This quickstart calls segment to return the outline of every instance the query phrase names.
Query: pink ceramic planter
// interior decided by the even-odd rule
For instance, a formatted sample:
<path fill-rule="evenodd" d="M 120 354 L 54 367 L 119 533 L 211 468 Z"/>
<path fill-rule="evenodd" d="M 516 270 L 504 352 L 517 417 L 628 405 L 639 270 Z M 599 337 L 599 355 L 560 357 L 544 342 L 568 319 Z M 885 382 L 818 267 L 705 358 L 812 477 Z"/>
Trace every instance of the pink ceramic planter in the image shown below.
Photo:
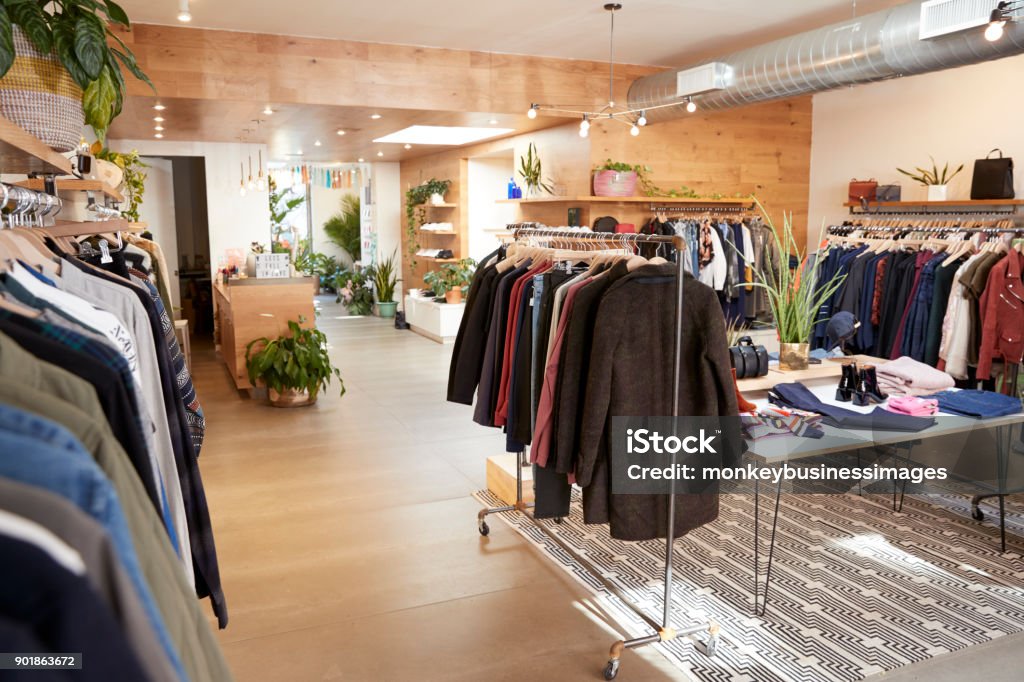
<path fill-rule="evenodd" d="M 624 197 L 633 196 L 638 179 L 636 173 L 632 171 L 624 172 L 605 170 L 595 172 L 593 179 L 593 190 L 595 196 L 614 197 Z"/>

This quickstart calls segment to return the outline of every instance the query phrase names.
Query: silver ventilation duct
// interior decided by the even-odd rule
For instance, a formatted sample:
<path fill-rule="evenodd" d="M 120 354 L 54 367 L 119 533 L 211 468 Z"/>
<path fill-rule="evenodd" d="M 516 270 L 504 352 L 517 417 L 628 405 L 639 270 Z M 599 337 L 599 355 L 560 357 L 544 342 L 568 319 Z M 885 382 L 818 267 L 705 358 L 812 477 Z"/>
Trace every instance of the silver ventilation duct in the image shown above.
<path fill-rule="evenodd" d="M 952 68 L 1024 53 L 1024 21 L 1009 22 L 1001 39 L 992 43 L 984 38 L 983 26 L 928 40 L 919 39 L 922 2 L 910 2 L 892 8 L 743 50 L 701 63 L 720 62 L 726 64 L 731 72 L 724 88 L 695 96 L 701 110 L 718 110 L 823 91 L 840 87 Z M 680 99 L 677 87 L 677 74 L 682 70 L 670 70 L 635 80 L 629 89 L 628 104 L 631 109 L 649 109 L 645 116 L 651 121 L 686 117 L 686 99 Z M 962 3 L 971 2 L 976 16 L 978 0 L 950 0 Z M 1021 82 L 1007 83 L 1007 87 L 1020 87 L 1024 80 L 1023 73 Z"/>

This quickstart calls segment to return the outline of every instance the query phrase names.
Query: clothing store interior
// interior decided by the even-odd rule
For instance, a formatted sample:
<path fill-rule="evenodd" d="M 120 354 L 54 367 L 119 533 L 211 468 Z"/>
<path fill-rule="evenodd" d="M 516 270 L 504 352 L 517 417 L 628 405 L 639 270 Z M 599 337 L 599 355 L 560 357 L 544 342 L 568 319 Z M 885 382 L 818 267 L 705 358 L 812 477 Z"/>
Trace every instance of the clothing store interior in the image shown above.
<path fill-rule="evenodd" d="M 1024 664 L 1024 176 L 1013 160 L 1024 156 L 1024 0 L 817 0 L 493 2 L 296 0 L 286 8 L 261 0 L 7 0 L 0 12 L 0 681 L 646 680 L 795 682 L 1020 680 Z"/>

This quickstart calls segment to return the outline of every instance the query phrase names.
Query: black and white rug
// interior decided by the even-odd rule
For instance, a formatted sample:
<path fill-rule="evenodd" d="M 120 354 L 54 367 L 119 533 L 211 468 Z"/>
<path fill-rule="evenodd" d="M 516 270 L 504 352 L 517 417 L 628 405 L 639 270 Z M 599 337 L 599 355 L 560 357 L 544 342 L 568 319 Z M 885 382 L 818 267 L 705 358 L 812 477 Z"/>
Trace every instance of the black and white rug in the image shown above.
<path fill-rule="evenodd" d="M 704 657 L 686 639 L 653 645 L 694 680 L 742 682 L 856 680 L 1024 630 L 1024 507 L 1007 497 L 1008 552 L 999 552 L 998 517 L 990 505 L 986 523 L 972 521 L 968 499 L 953 496 L 907 497 L 901 513 L 892 511 L 891 496 L 831 495 L 782 495 L 767 613 L 762 617 L 753 617 L 753 497 L 736 495 L 722 496 L 720 519 L 675 542 L 674 626 L 678 628 L 713 619 L 723 626 L 718 651 L 713 658 Z M 602 568 L 605 576 L 657 620 L 662 610 L 663 541 L 626 543 L 611 539 L 605 526 L 584 526 L 577 498 L 571 516 L 561 524 L 542 521 L 573 549 Z M 514 512 L 498 515 L 593 592 L 627 637 L 650 635 L 650 628 L 528 520 Z M 761 495 L 762 576 L 765 566 L 774 496 Z M 484 490 L 475 497 L 489 506 L 500 502 Z"/>

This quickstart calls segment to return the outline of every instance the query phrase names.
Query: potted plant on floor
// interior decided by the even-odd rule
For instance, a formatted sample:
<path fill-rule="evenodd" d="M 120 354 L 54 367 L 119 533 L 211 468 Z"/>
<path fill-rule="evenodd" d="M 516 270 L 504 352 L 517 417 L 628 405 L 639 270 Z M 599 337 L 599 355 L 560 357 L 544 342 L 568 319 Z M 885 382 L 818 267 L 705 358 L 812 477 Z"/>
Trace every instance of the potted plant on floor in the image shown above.
<path fill-rule="evenodd" d="M 323 226 L 324 232 L 328 239 L 346 252 L 354 263 L 361 258 L 361 242 L 360 199 L 358 194 L 347 194 L 342 197 L 340 212 L 328 219 Z"/>
<path fill-rule="evenodd" d="M 448 179 L 443 180 L 431 179 L 417 186 L 409 188 L 405 193 L 406 227 L 406 246 L 411 265 L 415 267 L 416 263 L 415 256 L 420 247 L 417 234 L 418 227 L 426 221 L 426 212 L 424 205 L 430 200 L 433 195 L 440 194 L 442 199 L 450 187 L 452 181 Z"/>
<path fill-rule="evenodd" d="M 780 343 L 779 370 L 798 370 L 807 368 L 809 357 L 809 344 L 821 305 L 833 295 L 845 278 L 845 274 L 837 273 L 828 281 L 819 282 L 819 271 L 828 254 L 828 247 L 818 250 L 816 258 L 808 262 L 806 250 L 801 250 L 793 233 L 792 214 L 784 213 L 781 235 L 762 205 L 757 203 L 772 234 L 775 250 L 779 254 L 783 265 L 776 272 L 772 268 L 754 269 L 756 280 L 751 286 L 763 288 L 775 321 Z M 794 271 L 787 266 L 791 256 L 795 256 L 799 264 Z"/>
<path fill-rule="evenodd" d="M 633 165 L 608 159 L 603 163 L 595 166 L 593 170 L 593 191 L 595 196 L 620 197 L 633 196 L 639 179 L 647 172 L 649 172 L 649 168 L 641 165 Z"/>
<path fill-rule="evenodd" d="M 344 395 L 346 389 L 338 368 L 332 365 L 327 348 L 326 336 L 316 328 L 302 328 L 306 318 L 300 317 L 298 322 L 288 321 L 289 335 L 283 335 L 274 340 L 264 337 L 249 342 L 246 347 L 246 363 L 249 379 L 254 386 L 261 384 L 267 386 L 270 405 L 278 407 L 297 407 L 315 404 L 320 391 L 326 389 L 333 377 L 340 383 L 340 395 Z"/>
<path fill-rule="evenodd" d="M 549 194 L 553 193 L 551 185 L 543 177 L 542 164 L 534 144 L 530 142 L 526 155 L 520 157 L 520 163 L 518 174 L 523 178 L 526 198 L 535 198 L 540 196 L 542 192 Z"/>
<path fill-rule="evenodd" d="M 334 287 L 337 293 L 337 302 L 344 304 L 349 314 L 355 316 L 363 316 L 371 314 L 373 309 L 373 292 L 367 272 L 355 269 L 351 270 L 341 270 L 334 276 Z"/>
<path fill-rule="evenodd" d="M 439 270 L 428 272 L 424 277 L 424 282 L 426 286 L 432 289 L 436 297 L 444 297 L 447 304 L 456 304 L 462 302 L 471 281 L 477 265 L 473 258 L 460 259 L 457 263 L 443 264 Z"/>
<path fill-rule="evenodd" d="M 898 172 L 909 177 L 927 188 L 927 201 L 944 201 L 948 199 L 948 184 L 965 166 L 961 164 L 950 174 L 948 161 L 940 171 L 934 159 L 931 155 L 932 169 L 928 170 L 915 166 L 916 173 L 897 168 Z"/>
<path fill-rule="evenodd" d="M 397 282 L 395 259 L 397 255 L 393 252 L 391 256 L 380 262 L 374 267 L 372 276 L 376 293 L 378 314 L 381 318 L 393 318 L 398 304 L 394 299 L 395 290 Z"/>
<path fill-rule="evenodd" d="M 83 124 L 90 124 L 102 141 L 111 122 L 121 112 L 126 90 L 122 67 L 152 87 L 151 81 L 139 67 L 133 53 L 109 25 L 130 26 L 126 12 L 112 0 L 63 0 L 51 3 L 21 0 L 6 0 L 0 8 L 0 113 L 57 151 L 66 152 L 76 148 L 82 135 Z"/>

